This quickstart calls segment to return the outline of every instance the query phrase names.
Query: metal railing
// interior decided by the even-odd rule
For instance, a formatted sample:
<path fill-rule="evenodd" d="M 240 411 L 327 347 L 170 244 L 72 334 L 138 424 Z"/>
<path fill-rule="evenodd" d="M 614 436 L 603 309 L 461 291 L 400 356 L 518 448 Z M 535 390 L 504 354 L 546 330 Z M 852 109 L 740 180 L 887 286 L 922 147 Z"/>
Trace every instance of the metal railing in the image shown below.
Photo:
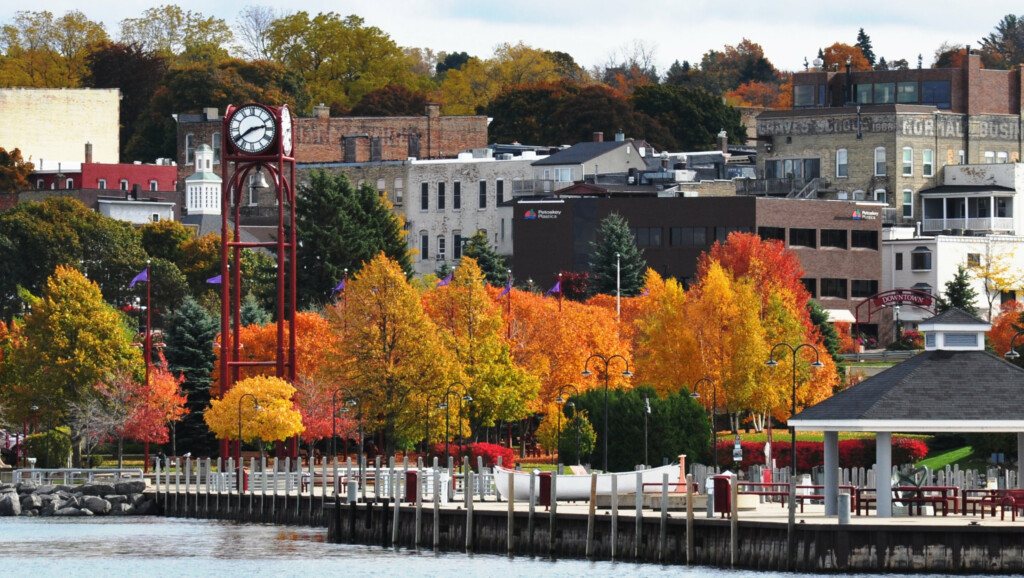
<path fill-rule="evenodd" d="M 39 485 L 59 482 L 66 485 L 100 481 L 107 481 L 118 482 L 143 480 L 143 470 L 139 468 L 98 468 L 94 469 L 78 468 L 31 468 L 15 470 L 12 475 L 12 483 L 18 483 L 28 481 Z"/>

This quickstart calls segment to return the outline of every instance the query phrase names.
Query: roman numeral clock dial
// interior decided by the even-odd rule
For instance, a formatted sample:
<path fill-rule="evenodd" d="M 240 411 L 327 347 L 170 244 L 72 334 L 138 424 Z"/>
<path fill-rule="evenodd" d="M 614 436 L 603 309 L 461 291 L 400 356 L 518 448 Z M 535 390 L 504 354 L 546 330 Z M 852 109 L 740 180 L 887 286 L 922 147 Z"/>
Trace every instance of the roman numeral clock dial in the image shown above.
<path fill-rule="evenodd" d="M 229 136 L 232 142 L 239 151 L 244 154 L 257 154 L 267 150 L 274 141 L 277 130 L 275 118 L 271 111 L 264 107 L 256 105 L 246 105 L 236 110 L 231 116 L 229 122 Z"/>

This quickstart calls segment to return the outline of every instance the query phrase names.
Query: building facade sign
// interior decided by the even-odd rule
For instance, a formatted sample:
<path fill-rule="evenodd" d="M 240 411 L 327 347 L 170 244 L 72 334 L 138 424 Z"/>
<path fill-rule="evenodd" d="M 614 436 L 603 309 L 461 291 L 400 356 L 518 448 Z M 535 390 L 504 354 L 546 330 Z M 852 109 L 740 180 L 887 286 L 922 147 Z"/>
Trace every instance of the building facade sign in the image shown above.
<path fill-rule="evenodd" d="M 758 122 L 758 134 L 778 136 L 852 134 L 860 133 L 893 133 L 906 137 L 965 138 L 964 115 L 945 114 L 921 116 L 899 115 L 864 115 L 859 119 L 855 116 L 813 119 L 767 119 Z M 1020 133 L 1019 119 L 1011 117 L 989 116 L 974 116 L 968 125 L 969 137 L 982 139 L 1008 141 L 1017 141 Z"/>
<path fill-rule="evenodd" d="M 926 308 L 931 307 L 933 300 L 931 296 L 920 292 L 900 291 L 895 291 L 879 295 L 873 301 L 874 307 L 881 307 L 907 304 Z"/>

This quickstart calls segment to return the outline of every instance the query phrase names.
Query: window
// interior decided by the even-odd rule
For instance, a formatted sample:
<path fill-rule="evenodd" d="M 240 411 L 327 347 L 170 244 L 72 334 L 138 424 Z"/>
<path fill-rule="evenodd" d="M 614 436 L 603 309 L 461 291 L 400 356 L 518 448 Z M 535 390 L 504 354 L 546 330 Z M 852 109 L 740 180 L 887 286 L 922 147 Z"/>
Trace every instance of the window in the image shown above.
<path fill-rule="evenodd" d="M 902 215 L 904 219 L 909 219 L 913 217 L 913 198 L 912 191 L 908 189 L 902 190 Z"/>
<path fill-rule="evenodd" d="M 376 188 L 378 192 L 383 191 L 386 189 L 386 180 L 384 179 L 377 179 L 376 186 Z"/>
<path fill-rule="evenodd" d="M 932 253 L 927 247 L 916 247 L 911 253 L 911 269 L 916 271 L 923 270 L 932 270 Z"/>
<path fill-rule="evenodd" d="M 814 278 L 801 278 L 800 280 L 803 285 L 810 295 L 811 298 L 817 298 L 817 294 L 816 281 Z"/>
<path fill-rule="evenodd" d="M 444 236 L 438 236 L 437 241 L 437 255 L 436 259 L 440 261 L 445 261 L 445 248 L 446 240 Z"/>
<path fill-rule="evenodd" d="M 107 183 L 106 179 L 99 179 L 98 181 L 97 188 L 102 190 L 107 188 Z"/>
<path fill-rule="evenodd" d="M 421 211 L 425 211 L 429 210 L 429 184 L 424 181 L 421 185 Z"/>
<path fill-rule="evenodd" d="M 878 280 L 851 280 L 851 285 L 850 289 L 852 298 L 866 298 L 875 295 L 878 291 Z"/>
<path fill-rule="evenodd" d="M 219 164 L 221 159 L 221 148 L 222 150 L 221 141 L 221 134 L 219 132 L 212 134 L 212 140 L 211 140 L 213 152 L 213 164 Z"/>
<path fill-rule="evenodd" d="M 764 240 L 778 240 L 784 242 L 785 240 L 785 228 L 781 227 L 758 227 L 758 235 Z"/>
<path fill-rule="evenodd" d="M 862 190 L 853 190 L 853 200 L 864 200 L 865 198 L 865 192 Z"/>
<path fill-rule="evenodd" d="M 877 147 L 874 152 L 874 176 L 886 176 L 886 152 L 884 147 Z"/>
<path fill-rule="evenodd" d="M 453 210 L 461 210 L 461 182 L 456 180 L 453 184 Z"/>
<path fill-rule="evenodd" d="M 878 232 L 873 230 L 852 230 L 850 233 L 850 244 L 851 248 L 860 248 L 877 250 L 878 246 Z"/>
<path fill-rule="evenodd" d="M 706 228 L 702 227 L 672 227 L 670 230 L 670 246 L 697 247 L 703 247 L 707 245 L 707 235 Z"/>
<path fill-rule="evenodd" d="M 751 232 L 750 227 L 714 227 L 714 237 L 716 241 L 722 242 L 726 242 L 729 234 L 736 232 L 745 233 Z"/>
<path fill-rule="evenodd" d="M 836 152 L 836 176 L 839 178 L 844 178 L 848 177 L 848 154 L 847 149 L 838 149 Z"/>
<path fill-rule="evenodd" d="M 899 82 L 897 85 L 897 103 L 912 104 L 916 104 L 918 101 L 917 82 Z"/>
<path fill-rule="evenodd" d="M 967 253 L 967 267 L 979 267 L 981 264 L 981 255 L 977 253 Z"/>
<path fill-rule="evenodd" d="M 847 299 L 847 284 L 846 279 L 828 278 L 822 278 L 820 282 L 821 288 L 821 298 L 832 298 Z"/>
<path fill-rule="evenodd" d="M 554 168 L 554 180 L 557 182 L 573 182 L 572 173 L 572 168 Z"/>
<path fill-rule="evenodd" d="M 501 205 L 504 201 L 504 181 L 500 179 L 496 181 L 496 205 Z"/>
<path fill-rule="evenodd" d="M 478 209 L 485 209 L 487 206 L 487 182 L 482 180 L 479 183 L 479 194 Z"/>
<path fill-rule="evenodd" d="M 661 227 L 635 227 L 633 231 L 637 246 L 642 247 L 656 247 L 661 246 Z"/>
<path fill-rule="evenodd" d="M 961 347 L 976 347 L 978 344 L 978 335 L 973 333 L 946 332 L 944 335 L 944 341 L 946 346 Z"/>
<path fill-rule="evenodd" d="M 151 222 L 152 222 L 156 223 L 160 221 L 160 215 L 156 213 L 151 214 Z"/>
<path fill-rule="evenodd" d="M 898 271 L 904 269 L 903 260 L 903 253 L 899 252 L 895 253 L 894 268 Z"/>
<path fill-rule="evenodd" d="M 879 189 L 874 191 L 874 200 L 881 203 L 888 204 L 887 197 L 887 193 L 885 189 Z"/>
<path fill-rule="evenodd" d="M 125 191 L 129 190 L 129 184 L 128 180 L 125 179 L 121 179 L 119 185 L 121 190 Z"/>
<path fill-rule="evenodd" d="M 43 189 L 45 185 L 45 183 L 43 179 L 37 179 L 36 188 L 39 189 Z"/>
<path fill-rule="evenodd" d="M 902 152 L 902 176 L 913 176 L 913 149 L 910 147 L 903 147 Z"/>
<path fill-rule="evenodd" d="M 158 181 L 156 180 L 150 180 L 149 183 L 149 190 L 152 191 L 158 191 Z"/>
<path fill-rule="evenodd" d="M 806 107 L 810 107 L 814 106 L 814 85 L 797 85 L 793 87 L 793 104 L 794 108 Z"/>
<path fill-rule="evenodd" d="M 856 86 L 856 102 L 859 104 L 872 104 L 872 84 L 861 84 Z"/>
<path fill-rule="evenodd" d="M 396 178 L 394 181 L 394 201 L 396 205 L 403 205 L 404 195 L 403 189 L 404 187 L 404 182 L 402 178 Z"/>
<path fill-rule="evenodd" d="M 930 177 L 934 176 L 934 152 L 930 149 L 925 149 L 922 153 L 922 175 L 925 177 Z"/>
<path fill-rule="evenodd" d="M 995 164 L 995 155 L 993 151 L 984 151 L 984 164 Z"/>
<path fill-rule="evenodd" d="M 445 208 L 446 200 L 445 182 L 438 182 L 437 187 L 437 210 L 442 212 Z"/>
<path fill-rule="evenodd" d="M 998 151 L 996 157 L 996 164 L 1006 164 L 1008 161 L 1008 152 L 1004 151 Z"/>
<path fill-rule="evenodd" d="M 874 85 L 874 104 L 887 104 L 895 102 L 895 87 L 894 83 L 879 83 Z"/>
<path fill-rule="evenodd" d="M 951 108 L 951 83 L 948 81 L 923 81 L 921 84 L 921 104 L 935 106 L 942 109 L 947 109 Z"/>
<path fill-rule="evenodd" d="M 831 247 L 843 249 L 847 249 L 847 231 L 843 229 L 822 229 L 820 234 L 821 238 L 821 247 Z"/>
<path fill-rule="evenodd" d="M 429 234 L 425 231 L 421 231 L 420 238 L 420 251 L 421 259 L 425 260 L 429 259 Z"/>
<path fill-rule="evenodd" d="M 73 178 L 67 178 L 65 182 L 65 189 L 73 189 L 74 187 L 74 182 Z"/>
<path fill-rule="evenodd" d="M 455 230 L 457 231 L 453 231 L 453 259 L 457 260 L 462 258 L 462 246 L 463 244 L 460 230 Z"/>
<path fill-rule="evenodd" d="M 194 160 L 195 150 L 195 138 L 193 134 L 187 134 L 185 138 L 185 164 L 188 165 L 193 164 Z"/>
<path fill-rule="evenodd" d="M 789 231 L 789 236 L 790 240 L 789 245 L 793 246 L 816 247 L 816 229 L 792 228 Z"/>
<path fill-rule="evenodd" d="M 966 164 L 966 156 L 965 151 L 961 149 L 961 150 L 958 151 L 958 164 L 962 164 L 960 165 Z"/>

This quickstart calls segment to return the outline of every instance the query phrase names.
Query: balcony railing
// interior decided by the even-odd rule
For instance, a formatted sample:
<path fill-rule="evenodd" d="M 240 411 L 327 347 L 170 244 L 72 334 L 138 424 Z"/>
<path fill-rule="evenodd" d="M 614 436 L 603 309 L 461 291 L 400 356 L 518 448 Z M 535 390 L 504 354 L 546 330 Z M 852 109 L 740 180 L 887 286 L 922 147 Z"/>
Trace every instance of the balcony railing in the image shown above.
<path fill-rule="evenodd" d="M 540 194 L 549 194 L 575 184 L 571 181 L 559 181 L 551 179 L 534 179 L 532 180 L 518 180 L 512 182 L 512 186 L 513 196 L 528 196 Z"/>
<path fill-rule="evenodd" d="M 984 218 L 946 218 L 932 219 L 926 218 L 922 220 L 922 230 L 927 232 L 950 231 L 968 230 L 975 231 L 985 231 L 1012 232 L 1014 229 L 1014 222 L 1013 218 L 999 218 L 988 217 Z"/>
<path fill-rule="evenodd" d="M 784 197 L 797 190 L 797 186 L 802 188 L 806 183 L 801 180 L 787 179 L 735 179 L 737 195 L 772 196 L 779 196 Z"/>

